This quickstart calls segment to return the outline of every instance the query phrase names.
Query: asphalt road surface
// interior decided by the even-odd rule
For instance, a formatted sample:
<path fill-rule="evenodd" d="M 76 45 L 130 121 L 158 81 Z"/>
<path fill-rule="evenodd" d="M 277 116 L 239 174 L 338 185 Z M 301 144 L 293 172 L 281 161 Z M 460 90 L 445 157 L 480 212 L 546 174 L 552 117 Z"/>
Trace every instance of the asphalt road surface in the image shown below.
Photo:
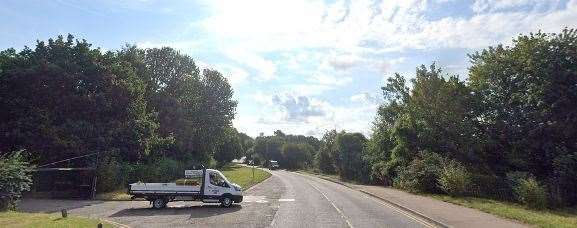
<path fill-rule="evenodd" d="M 20 206 L 20 210 L 36 212 L 54 212 L 64 208 L 68 209 L 70 214 L 104 219 L 133 227 L 284 227 L 427 227 L 431 225 L 389 205 L 379 200 L 338 184 L 314 177 L 286 171 L 272 171 L 273 175 L 262 183 L 244 192 L 245 197 L 243 202 L 230 208 L 224 208 L 214 205 L 195 202 L 170 202 L 167 208 L 159 210 L 151 209 L 148 202 L 142 201 L 87 201 L 65 200 L 43 200 L 33 199 L 24 200 Z"/>

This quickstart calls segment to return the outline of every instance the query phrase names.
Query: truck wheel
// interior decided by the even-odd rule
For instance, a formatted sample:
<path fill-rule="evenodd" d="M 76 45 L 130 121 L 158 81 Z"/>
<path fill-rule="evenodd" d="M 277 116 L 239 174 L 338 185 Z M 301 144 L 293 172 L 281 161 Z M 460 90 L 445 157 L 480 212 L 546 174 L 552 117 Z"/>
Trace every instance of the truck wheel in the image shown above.
<path fill-rule="evenodd" d="M 166 200 L 165 200 L 161 198 L 157 198 L 152 201 L 152 205 L 154 209 L 160 209 L 166 207 L 166 202 L 167 204 Z"/>
<path fill-rule="evenodd" d="M 221 206 L 225 207 L 229 207 L 233 204 L 233 200 L 228 196 L 223 196 L 225 197 L 221 198 L 220 203 L 221 201 Z"/>

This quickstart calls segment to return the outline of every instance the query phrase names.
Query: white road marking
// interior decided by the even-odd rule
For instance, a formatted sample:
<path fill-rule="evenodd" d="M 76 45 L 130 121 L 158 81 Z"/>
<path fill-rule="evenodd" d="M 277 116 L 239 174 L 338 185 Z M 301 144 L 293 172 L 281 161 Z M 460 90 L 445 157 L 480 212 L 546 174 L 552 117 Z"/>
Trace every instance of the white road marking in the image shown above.
<path fill-rule="evenodd" d="M 249 196 L 244 196 L 243 202 L 248 203 L 267 203 L 266 196 L 257 196 L 247 195 Z"/>
<path fill-rule="evenodd" d="M 293 202 L 296 200 L 294 199 L 280 199 L 277 201 L 282 202 Z"/>
<path fill-rule="evenodd" d="M 353 228 L 352 224 L 350 222 L 344 214 L 329 198 L 321 191 L 315 186 L 309 182 L 308 181 L 309 185 L 310 185 L 316 190 L 332 205 L 345 221 L 347 223 L 348 227 Z"/>

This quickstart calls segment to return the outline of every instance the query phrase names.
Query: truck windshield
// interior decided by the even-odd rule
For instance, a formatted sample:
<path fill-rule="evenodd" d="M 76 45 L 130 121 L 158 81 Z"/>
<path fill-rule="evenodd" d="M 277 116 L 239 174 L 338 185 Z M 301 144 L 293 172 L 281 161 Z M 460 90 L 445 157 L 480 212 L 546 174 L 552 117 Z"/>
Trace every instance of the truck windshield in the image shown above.
<path fill-rule="evenodd" d="M 225 176 L 221 173 L 219 172 L 212 172 L 209 174 L 210 182 L 211 184 L 217 186 L 222 186 L 227 183 L 229 183 Z"/>

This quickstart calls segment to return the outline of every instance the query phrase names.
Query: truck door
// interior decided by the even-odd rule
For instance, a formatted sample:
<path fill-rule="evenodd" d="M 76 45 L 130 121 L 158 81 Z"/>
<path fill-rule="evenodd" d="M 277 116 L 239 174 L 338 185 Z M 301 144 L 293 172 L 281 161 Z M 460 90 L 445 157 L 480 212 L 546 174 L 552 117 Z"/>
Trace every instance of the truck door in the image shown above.
<path fill-rule="evenodd" d="M 206 184 L 206 188 L 204 194 L 210 198 L 216 198 L 229 191 L 227 191 L 230 187 L 223 177 L 222 177 L 220 173 L 212 171 L 209 171 L 208 176 L 208 180 Z"/>

